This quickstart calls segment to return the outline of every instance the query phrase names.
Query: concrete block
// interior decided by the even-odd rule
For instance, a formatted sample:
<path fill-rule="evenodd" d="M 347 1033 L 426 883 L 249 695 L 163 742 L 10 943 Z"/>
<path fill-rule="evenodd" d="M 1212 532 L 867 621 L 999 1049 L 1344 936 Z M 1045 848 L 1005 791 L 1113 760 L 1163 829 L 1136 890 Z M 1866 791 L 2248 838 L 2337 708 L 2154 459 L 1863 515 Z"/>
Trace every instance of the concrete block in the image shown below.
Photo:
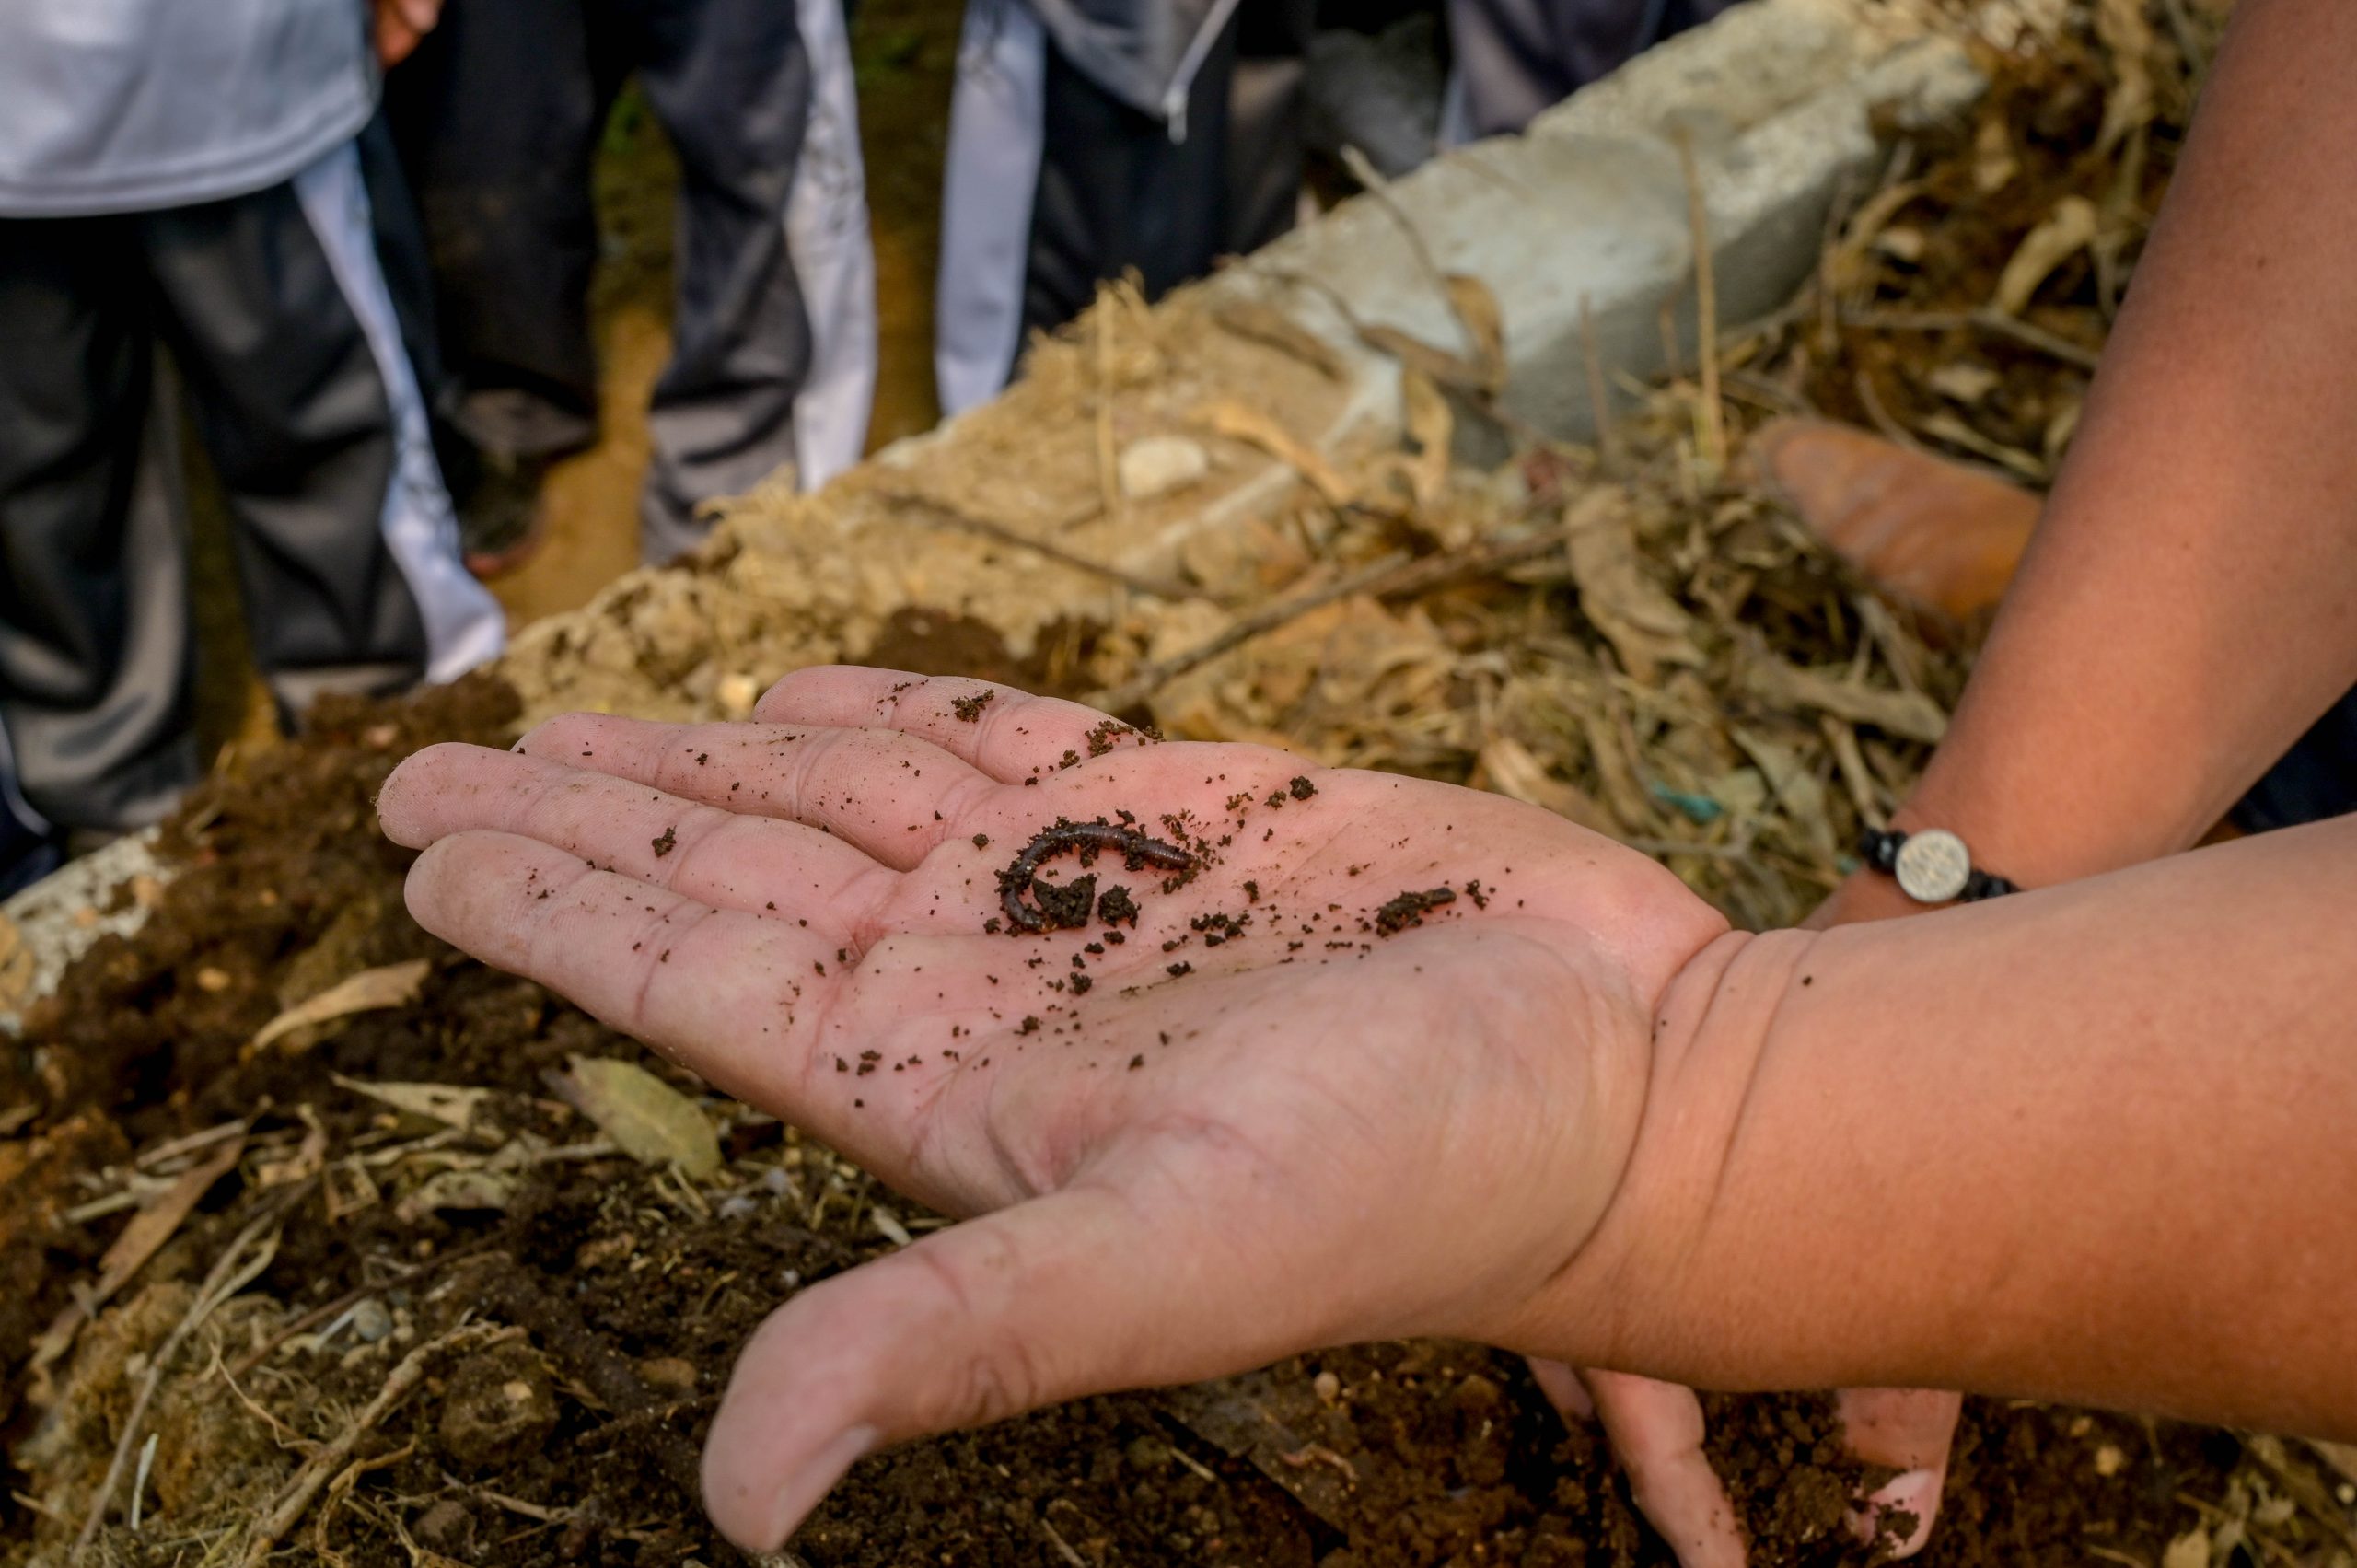
<path fill-rule="evenodd" d="M 1960 112 L 1985 87 L 1960 46 L 1944 39 L 1898 37 L 1843 0 L 1759 0 L 1667 43 L 1542 116 L 1526 135 L 1493 139 L 1446 156 L 1377 196 L 1354 199 L 1213 282 L 1276 300 L 1340 346 L 1354 343 L 1351 321 L 1387 324 L 1442 348 L 1467 348 L 1434 278 L 1434 270 L 1471 273 L 1488 284 L 1502 306 L 1511 377 L 1503 406 L 1516 418 L 1546 433 L 1577 438 L 1594 432 L 1581 321 L 1585 310 L 1605 368 L 1645 379 L 1666 368 L 1663 308 L 1675 308 L 1683 361 L 1693 345 L 1692 234 L 1678 137 L 1691 145 L 1705 202 L 1722 328 L 1763 315 L 1789 298 L 1817 263 L 1828 213 L 1847 182 L 1865 183 L 1879 156 L 1873 110 L 1896 104 L 1895 124 Z M 1380 426 L 1396 420 L 1396 367 L 1363 354 L 1357 362 L 1365 383 L 1351 406 Z"/>

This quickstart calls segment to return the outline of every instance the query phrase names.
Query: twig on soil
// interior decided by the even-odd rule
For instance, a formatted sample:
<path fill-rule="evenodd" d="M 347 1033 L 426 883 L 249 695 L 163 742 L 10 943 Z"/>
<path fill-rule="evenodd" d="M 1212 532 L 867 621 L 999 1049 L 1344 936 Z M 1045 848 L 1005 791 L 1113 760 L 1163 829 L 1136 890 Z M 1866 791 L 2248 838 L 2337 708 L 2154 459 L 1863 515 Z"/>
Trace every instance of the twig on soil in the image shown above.
<path fill-rule="evenodd" d="M 316 1451 L 248 1529 L 240 1568 L 258 1568 L 320 1493 L 349 1462 L 359 1440 L 424 1380 L 429 1363 L 447 1352 L 474 1348 L 504 1337 L 514 1337 L 516 1330 L 477 1323 L 459 1329 L 412 1350 L 393 1369 L 377 1393 L 343 1433 Z"/>
<path fill-rule="evenodd" d="M 1028 551 L 1078 572 L 1109 581 L 1147 597 L 1174 601 L 1208 597 L 1200 590 L 1172 580 L 1146 577 L 1080 555 L 1047 540 L 1028 537 L 1000 523 L 967 514 L 932 496 L 908 491 L 886 490 L 877 494 L 889 505 L 905 511 L 923 514 L 923 519 L 930 525 L 982 538 L 1012 548 Z"/>
<path fill-rule="evenodd" d="M 93 1497 L 72 1551 L 77 1561 L 85 1556 L 99 1529 L 137 1439 L 145 1416 L 173 1358 L 189 1337 L 227 1299 L 263 1270 L 275 1254 L 275 1242 L 260 1245 L 249 1260 L 247 1253 L 271 1226 L 278 1223 L 312 1183 L 303 1182 L 271 1202 L 236 1236 L 201 1284 L 187 1311 L 151 1360 L 124 1424 L 102 1481 Z"/>
<path fill-rule="evenodd" d="M 1721 399 L 1714 265 L 1705 195 L 1690 135 L 1681 126 L 1673 136 L 1686 190 L 1696 280 L 1701 397 L 1697 412 L 1698 434 L 1702 458 L 1713 481 L 1724 470 L 1726 452 L 1724 413 Z"/>
<path fill-rule="evenodd" d="M 1039 1527 L 1062 1559 L 1074 1568 L 1087 1568 L 1086 1561 L 1054 1529 L 1052 1525 L 1043 1515 L 1039 1520 Z"/>
<path fill-rule="evenodd" d="M 1097 692 L 1087 699 L 1091 704 L 1116 714 L 1136 706 L 1169 681 L 1239 646 L 1324 606 L 1355 596 L 1385 598 L 1424 593 L 1460 578 L 1495 573 L 1563 549 L 1561 532 L 1543 530 L 1537 533 L 1488 541 L 1466 552 L 1446 552 L 1414 560 L 1392 552 L 1367 566 L 1315 589 L 1268 606 L 1242 618 L 1202 645 L 1145 667 L 1121 685 Z"/>

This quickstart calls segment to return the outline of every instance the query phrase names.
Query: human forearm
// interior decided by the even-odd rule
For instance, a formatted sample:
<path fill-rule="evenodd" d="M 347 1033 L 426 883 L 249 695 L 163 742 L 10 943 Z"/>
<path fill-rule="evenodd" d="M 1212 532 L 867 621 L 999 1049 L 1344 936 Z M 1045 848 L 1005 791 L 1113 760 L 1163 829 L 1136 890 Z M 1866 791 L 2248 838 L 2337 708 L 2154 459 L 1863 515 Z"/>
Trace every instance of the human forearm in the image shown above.
<path fill-rule="evenodd" d="M 1595 1273 L 1617 1284 L 1605 1344 L 1532 1345 L 1715 1386 L 1920 1385 L 2073 1398 L 2297 1431 L 2357 1431 L 2357 1248 L 2318 1202 L 2357 1189 L 2357 1064 L 2348 1021 L 2357 1014 L 2357 825 L 2343 822 L 2230 845 L 2061 889 L 1885 925 L 1722 940 L 1665 1002 L 1661 1069 L 1622 1198 L 1596 1241 Z"/>
<path fill-rule="evenodd" d="M 2090 874 L 2189 845 L 2328 704 L 2357 680 L 2357 378 L 2346 348 L 2357 336 L 2357 189 L 2341 151 L 2357 141 L 2357 101 L 2342 89 L 2347 63 L 2357 56 L 2357 12 L 2336 0 L 2255 0 L 2238 10 L 2165 211 L 2112 339 L 2074 447 L 1948 737 L 1899 820 L 1963 831 L 1982 864 L 2033 886 Z"/>

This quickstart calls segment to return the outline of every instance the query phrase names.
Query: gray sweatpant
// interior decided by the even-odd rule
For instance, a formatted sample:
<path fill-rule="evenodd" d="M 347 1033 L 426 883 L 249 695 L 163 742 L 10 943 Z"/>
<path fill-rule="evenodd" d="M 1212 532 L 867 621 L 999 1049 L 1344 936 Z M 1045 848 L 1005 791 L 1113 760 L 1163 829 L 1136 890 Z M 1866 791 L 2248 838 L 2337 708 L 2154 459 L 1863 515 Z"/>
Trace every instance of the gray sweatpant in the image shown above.
<path fill-rule="evenodd" d="M 0 220 L 0 719 L 25 801 L 56 826 L 122 830 L 157 820 L 198 775 L 191 720 L 192 645 L 176 404 L 159 390 L 159 347 L 185 383 L 194 426 L 227 494 L 254 656 L 284 708 L 296 713 L 325 691 L 377 692 L 455 676 L 500 651 L 505 621 L 496 602 L 463 571 L 453 517 L 431 448 L 426 416 L 377 250 L 359 149 L 347 142 L 288 181 L 243 197 L 154 212 L 107 216 Z"/>

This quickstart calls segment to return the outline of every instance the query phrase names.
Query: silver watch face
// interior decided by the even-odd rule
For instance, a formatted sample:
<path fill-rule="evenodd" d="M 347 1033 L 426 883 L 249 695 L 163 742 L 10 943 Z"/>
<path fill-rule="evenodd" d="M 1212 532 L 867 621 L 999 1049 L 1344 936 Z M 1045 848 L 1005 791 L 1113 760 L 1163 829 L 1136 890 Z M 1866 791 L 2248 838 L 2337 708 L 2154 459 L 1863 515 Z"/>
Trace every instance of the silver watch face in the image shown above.
<path fill-rule="evenodd" d="M 1953 900 L 1964 891 L 1971 872 L 1968 847 L 1957 835 L 1942 830 L 1929 830 L 1909 835 L 1898 851 L 1893 870 L 1901 890 L 1918 902 L 1939 903 Z"/>

